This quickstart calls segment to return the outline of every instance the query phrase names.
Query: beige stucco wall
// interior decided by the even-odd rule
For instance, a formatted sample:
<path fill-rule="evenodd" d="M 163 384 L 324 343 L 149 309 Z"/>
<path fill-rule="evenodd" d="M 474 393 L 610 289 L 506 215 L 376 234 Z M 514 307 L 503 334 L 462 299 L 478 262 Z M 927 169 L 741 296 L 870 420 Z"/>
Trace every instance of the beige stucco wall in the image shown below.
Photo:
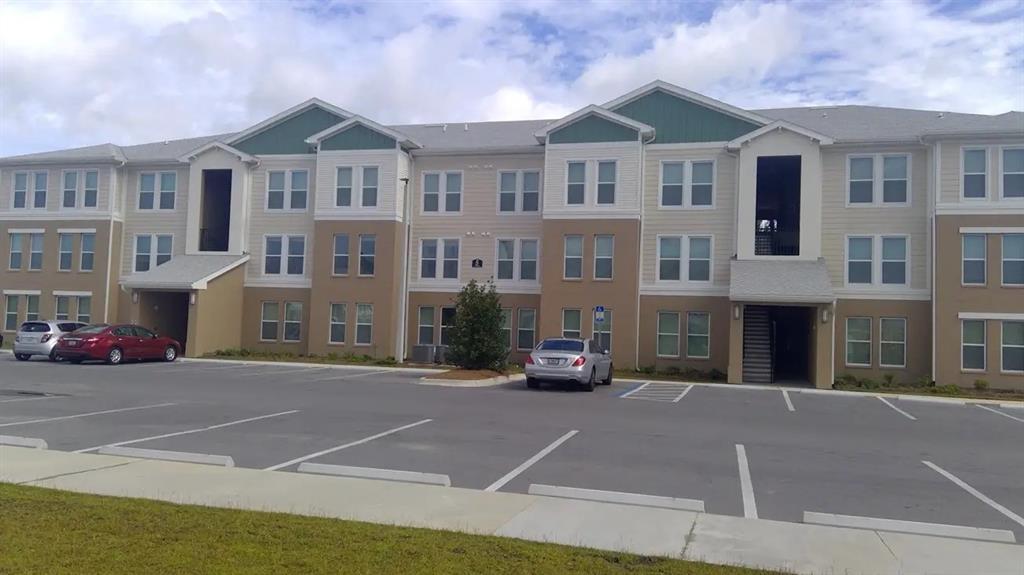
<path fill-rule="evenodd" d="M 264 352 L 307 354 L 310 335 L 310 288 L 289 288 L 245 287 L 243 291 L 243 306 L 240 341 L 242 348 Z M 301 302 L 303 314 L 300 342 L 282 342 L 283 330 L 284 306 L 285 302 Z M 264 301 L 279 303 L 280 316 L 279 314 L 278 340 L 273 342 L 260 342 L 260 334 L 262 307 Z"/>
<path fill-rule="evenodd" d="M 244 303 L 243 292 L 244 268 L 240 266 L 207 283 L 206 290 L 196 290 L 196 304 L 189 306 L 189 331 L 187 355 L 198 356 L 221 349 L 235 349 L 241 347 L 242 338 Z"/>
<path fill-rule="evenodd" d="M 639 366 L 644 367 L 653 366 L 660 371 L 670 367 L 697 369 L 704 371 L 716 369 L 726 374 L 729 367 L 730 326 L 731 306 L 727 297 L 652 296 L 643 295 L 640 299 L 639 352 Z M 710 314 L 710 357 L 706 359 L 686 357 L 686 312 L 706 312 Z M 657 320 L 659 312 L 678 312 L 680 316 L 680 358 L 657 357 Z"/>
<path fill-rule="evenodd" d="M 833 358 L 833 334 L 836 319 L 832 304 L 802 306 L 810 308 L 808 329 L 809 333 L 808 373 L 811 385 L 820 389 L 832 388 L 833 380 L 832 362 Z M 733 303 L 738 306 L 740 312 L 738 318 L 730 308 L 729 320 L 728 383 L 743 383 L 743 323 L 747 304 Z M 826 310 L 828 319 L 823 321 Z"/>
<path fill-rule="evenodd" d="M 931 368 L 931 301 L 841 299 L 837 301 L 835 323 L 835 369 L 836 377 L 846 374 L 880 380 L 887 374 L 892 374 L 897 383 L 917 382 L 920 378 L 930 376 Z M 906 318 L 906 368 L 880 368 L 880 318 Z M 846 320 L 851 317 L 864 317 L 872 319 L 871 350 L 871 367 L 846 366 Z"/>

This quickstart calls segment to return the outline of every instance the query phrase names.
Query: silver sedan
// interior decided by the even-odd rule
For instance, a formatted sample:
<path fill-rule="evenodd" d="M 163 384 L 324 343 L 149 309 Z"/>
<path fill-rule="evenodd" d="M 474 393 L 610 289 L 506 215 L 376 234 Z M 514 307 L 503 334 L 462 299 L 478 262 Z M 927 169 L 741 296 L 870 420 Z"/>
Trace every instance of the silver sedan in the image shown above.
<path fill-rule="evenodd" d="M 59 359 L 54 350 L 58 340 L 62 335 L 72 332 L 87 325 L 79 322 L 65 321 L 47 321 L 27 321 L 21 324 L 16 334 L 13 349 L 15 356 L 18 360 L 25 361 L 29 359 L 34 355 L 43 355 L 54 361 Z"/>
<path fill-rule="evenodd" d="M 527 385 L 531 389 L 539 387 L 541 380 L 567 382 L 582 386 L 585 391 L 593 391 L 595 384 L 610 385 L 612 381 L 613 367 L 611 358 L 607 350 L 603 349 L 592 339 L 557 338 L 549 338 L 540 342 L 527 358 L 524 366 Z"/>

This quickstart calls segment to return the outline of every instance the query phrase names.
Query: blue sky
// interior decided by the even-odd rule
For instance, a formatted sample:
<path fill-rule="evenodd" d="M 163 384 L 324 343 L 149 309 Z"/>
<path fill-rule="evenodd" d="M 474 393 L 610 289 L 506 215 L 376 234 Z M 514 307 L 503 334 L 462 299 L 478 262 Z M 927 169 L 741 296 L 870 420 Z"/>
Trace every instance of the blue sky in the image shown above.
<path fill-rule="evenodd" d="M 657 78 L 748 108 L 849 103 L 986 113 L 1024 110 L 1024 0 L 917 2 L 890 0 L 879 2 L 570 2 L 553 0 L 413 2 L 245 2 L 205 0 L 107 3 L 56 3 L 0 1 L 0 156 L 106 142 L 127 144 L 239 130 L 314 95 L 384 123 L 554 118 L 591 103 L 601 103 Z"/>

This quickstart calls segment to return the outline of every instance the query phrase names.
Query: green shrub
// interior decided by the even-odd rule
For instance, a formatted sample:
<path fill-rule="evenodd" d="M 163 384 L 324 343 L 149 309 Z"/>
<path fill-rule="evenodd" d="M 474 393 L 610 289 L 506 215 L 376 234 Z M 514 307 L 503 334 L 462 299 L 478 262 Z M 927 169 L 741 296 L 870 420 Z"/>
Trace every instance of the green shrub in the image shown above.
<path fill-rule="evenodd" d="M 937 386 L 931 389 L 932 393 L 940 395 L 959 395 L 963 392 L 959 386 L 952 384 L 947 385 Z"/>
<path fill-rule="evenodd" d="M 508 355 L 507 342 L 502 331 L 503 317 L 500 298 L 493 283 L 489 280 L 484 286 L 472 279 L 456 296 L 454 325 L 450 327 L 450 341 L 445 360 L 465 369 L 493 369 L 499 371 L 504 371 Z"/>
<path fill-rule="evenodd" d="M 894 374 L 890 373 L 885 373 L 883 377 L 885 384 L 885 386 L 889 387 L 893 387 L 895 384 L 895 378 Z"/>
<path fill-rule="evenodd" d="M 987 391 L 989 388 L 989 381 L 982 379 L 978 379 L 974 381 L 974 388 L 978 391 Z"/>
<path fill-rule="evenodd" d="M 656 373 L 656 369 L 654 365 L 650 366 L 642 366 L 637 369 L 638 372 L 645 375 L 653 375 Z"/>
<path fill-rule="evenodd" d="M 680 375 L 681 371 L 678 366 L 670 366 L 664 370 L 664 374 L 672 376 L 676 376 Z"/>
<path fill-rule="evenodd" d="M 881 383 L 870 378 L 863 378 L 858 380 L 859 387 L 870 390 L 875 390 L 881 388 Z"/>
<path fill-rule="evenodd" d="M 394 357 L 388 356 L 389 357 L 378 359 L 373 361 L 374 364 L 380 366 L 393 366 L 398 364 Z"/>
<path fill-rule="evenodd" d="M 708 374 L 709 379 L 713 381 L 723 381 L 727 379 L 727 374 L 717 369 L 712 369 Z"/>

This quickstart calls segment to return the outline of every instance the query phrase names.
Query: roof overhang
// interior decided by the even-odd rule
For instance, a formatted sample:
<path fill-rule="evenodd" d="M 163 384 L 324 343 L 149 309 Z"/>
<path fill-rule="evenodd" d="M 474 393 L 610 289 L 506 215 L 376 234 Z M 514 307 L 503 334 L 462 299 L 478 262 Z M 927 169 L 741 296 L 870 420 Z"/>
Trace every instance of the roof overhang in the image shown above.
<path fill-rule="evenodd" d="M 263 131 L 278 123 L 302 112 L 312 107 L 319 107 L 344 118 L 351 118 L 354 114 L 322 100 L 318 98 L 311 98 L 303 102 L 269 118 L 250 127 L 236 134 L 225 142 L 228 144 L 235 144 L 246 139 L 251 136 Z"/>
<path fill-rule="evenodd" d="M 569 125 L 578 120 L 590 115 L 595 115 L 609 121 L 637 130 L 645 140 L 652 140 L 655 134 L 655 129 L 651 126 L 611 111 L 605 108 L 592 104 L 549 124 L 534 134 L 538 141 L 545 142 L 549 134 Z"/>
<path fill-rule="evenodd" d="M 361 116 L 355 115 L 350 118 L 313 135 L 305 139 L 305 143 L 313 145 L 319 145 L 321 141 L 356 125 L 361 125 L 372 130 L 388 136 L 396 140 L 404 149 L 417 149 L 423 147 L 420 143 L 406 135 L 393 129 L 387 127 Z"/>
<path fill-rule="evenodd" d="M 731 150 L 735 150 L 740 148 L 745 144 L 757 138 L 772 132 L 779 131 L 787 131 L 795 133 L 816 141 L 821 145 L 832 145 L 835 140 L 831 137 L 783 120 L 776 120 L 758 129 L 743 135 L 727 143 L 726 147 Z"/>
<path fill-rule="evenodd" d="M 249 261 L 250 257 L 247 253 L 240 256 L 212 255 L 181 255 L 172 257 L 169 261 L 146 272 L 134 273 L 123 278 L 120 283 L 123 287 L 132 289 L 169 290 L 205 290 L 210 282 Z"/>
<path fill-rule="evenodd" d="M 731 301 L 758 303 L 787 303 L 822 304 L 834 302 L 836 298 L 824 259 L 813 260 L 799 260 L 793 261 L 776 259 L 734 260 L 730 261 L 730 283 L 729 296 Z"/>
<path fill-rule="evenodd" d="M 661 80 L 656 80 L 606 103 L 601 107 L 610 110 L 615 109 L 655 91 L 662 91 L 692 102 L 756 124 L 763 125 L 771 123 L 772 119 L 760 115 L 692 91 Z"/>
<path fill-rule="evenodd" d="M 188 163 L 204 153 L 214 149 L 219 149 L 228 153 L 236 157 L 241 161 L 247 163 L 259 163 L 257 158 L 220 141 L 212 141 L 189 152 L 178 158 L 178 162 Z"/>

